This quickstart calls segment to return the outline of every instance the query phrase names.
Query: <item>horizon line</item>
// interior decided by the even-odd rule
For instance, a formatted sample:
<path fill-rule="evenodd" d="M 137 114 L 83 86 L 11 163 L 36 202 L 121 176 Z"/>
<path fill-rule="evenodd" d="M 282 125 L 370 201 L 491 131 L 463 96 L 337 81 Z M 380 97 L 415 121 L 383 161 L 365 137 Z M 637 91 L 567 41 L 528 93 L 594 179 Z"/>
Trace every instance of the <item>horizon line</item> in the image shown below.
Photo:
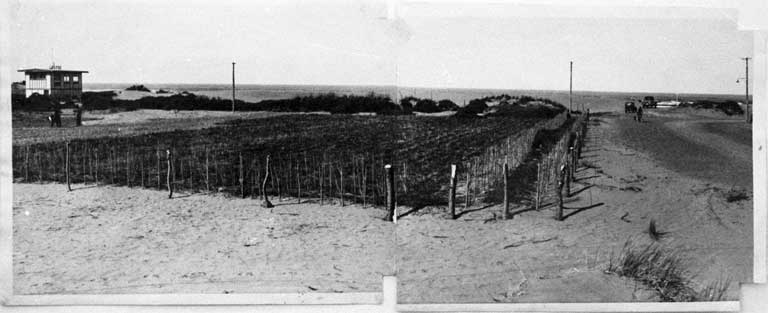
<path fill-rule="evenodd" d="M 343 87 L 381 87 L 421 89 L 477 90 L 478 91 L 523 91 L 546 92 L 567 92 L 570 90 L 564 89 L 539 89 L 484 87 L 446 87 L 424 86 L 390 85 L 358 84 L 360 85 L 344 84 L 312 84 L 290 83 L 241 83 L 235 85 L 278 86 L 308 86 Z M 741 96 L 745 95 L 742 93 L 726 93 L 704 92 L 683 92 L 661 91 L 634 91 L 612 90 L 587 90 L 585 89 L 579 90 L 573 89 L 574 93 L 594 92 L 595 93 L 634 93 L 649 94 L 706 95 Z M 83 82 L 83 86 L 90 84 L 119 84 L 142 85 L 211 85 L 232 86 L 228 83 L 169 83 L 165 82 L 161 83 L 157 82 L 141 83 L 119 82 Z M 754 94 L 750 93 L 748 97 L 752 98 Z"/>

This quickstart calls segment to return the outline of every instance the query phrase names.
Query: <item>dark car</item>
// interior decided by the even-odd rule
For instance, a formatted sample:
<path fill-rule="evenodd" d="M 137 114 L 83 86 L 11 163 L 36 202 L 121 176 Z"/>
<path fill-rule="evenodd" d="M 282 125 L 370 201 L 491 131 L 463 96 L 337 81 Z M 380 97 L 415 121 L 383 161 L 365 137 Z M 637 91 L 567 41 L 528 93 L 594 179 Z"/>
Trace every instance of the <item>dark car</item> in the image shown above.
<path fill-rule="evenodd" d="M 637 111 L 637 107 L 634 102 L 630 101 L 627 102 L 626 101 L 624 105 L 625 113 L 634 113 Z"/>
<path fill-rule="evenodd" d="M 642 106 L 645 108 L 655 108 L 657 107 L 657 103 L 654 97 L 652 96 L 645 96 L 642 102 Z"/>

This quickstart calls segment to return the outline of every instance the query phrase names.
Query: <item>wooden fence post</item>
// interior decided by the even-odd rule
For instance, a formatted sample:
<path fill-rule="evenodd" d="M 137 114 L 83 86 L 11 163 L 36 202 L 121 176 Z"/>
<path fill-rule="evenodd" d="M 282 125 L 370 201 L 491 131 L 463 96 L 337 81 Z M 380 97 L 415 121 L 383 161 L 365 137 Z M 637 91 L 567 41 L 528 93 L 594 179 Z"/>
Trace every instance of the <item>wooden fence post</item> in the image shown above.
<path fill-rule="evenodd" d="M 261 189 L 262 190 L 261 192 L 264 198 L 264 200 L 262 204 L 262 207 L 267 208 L 271 208 L 275 206 L 269 201 L 268 196 L 266 192 L 266 186 L 269 179 L 270 173 L 269 167 L 270 155 L 267 155 L 266 159 L 265 172 L 265 177 L 263 181 Z"/>
<path fill-rule="evenodd" d="M 187 182 L 187 188 L 192 189 L 194 181 L 193 180 L 193 160 L 195 156 L 194 152 L 191 152 L 193 156 L 187 158 L 188 161 L 186 169 L 187 169 L 187 179 L 184 180 Z"/>
<path fill-rule="evenodd" d="M 90 176 L 92 181 L 94 180 L 93 163 L 93 154 L 91 153 L 92 149 L 90 149 L 85 152 L 88 154 L 88 160 L 89 176 Z"/>
<path fill-rule="evenodd" d="M 42 183 L 42 167 L 40 157 L 41 151 L 37 151 L 35 154 L 38 171 L 38 183 Z"/>
<path fill-rule="evenodd" d="M 280 181 L 280 165 L 275 163 L 275 167 L 277 167 L 277 170 L 273 172 L 271 176 L 272 178 L 272 184 L 273 188 L 276 187 L 279 201 L 282 201 L 282 197 Z"/>
<path fill-rule="evenodd" d="M 327 172 L 328 178 L 328 191 L 329 201 L 332 205 L 333 203 L 332 199 L 333 191 L 333 184 L 332 179 L 333 175 L 332 174 L 333 162 L 332 162 L 328 164 L 328 174 Z"/>
<path fill-rule="evenodd" d="M 262 189 L 260 185 L 261 179 L 261 173 L 257 166 L 254 170 L 256 174 L 255 176 L 256 176 L 254 183 L 254 185 L 258 186 L 259 195 L 258 199 L 263 200 L 264 194 L 262 193 Z"/>
<path fill-rule="evenodd" d="M 205 151 L 205 180 L 206 192 L 209 192 L 210 190 L 209 179 L 209 148 L 210 147 L 206 146 Z"/>
<path fill-rule="evenodd" d="M 308 159 L 305 151 L 304 153 L 303 172 L 303 175 L 310 175 L 310 173 L 308 169 Z M 309 192 L 311 193 L 312 185 L 312 180 L 311 178 L 309 179 L 305 179 L 308 191 Z"/>
<path fill-rule="evenodd" d="M 142 188 L 145 188 L 145 176 L 144 163 L 144 159 L 145 155 L 143 153 L 140 159 L 140 168 L 141 176 L 140 174 L 141 180 L 141 184 Z"/>
<path fill-rule="evenodd" d="M 456 166 L 455 164 L 451 164 L 450 184 L 449 195 L 449 210 L 451 214 L 451 219 L 456 219 L 457 217 L 455 206 L 456 187 L 457 183 L 456 178 Z"/>
<path fill-rule="evenodd" d="M 281 184 L 282 165 L 282 161 L 280 161 L 280 163 L 275 162 L 275 166 L 277 169 L 272 175 L 274 178 L 276 182 L 277 186 L 278 197 L 279 201 L 283 200 Z"/>
<path fill-rule="evenodd" d="M 130 178 L 129 173 L 130 175 L 130 159 L 129 148 L 127 148 L 126 153 L 126 185 L 129 187 L 131 187 Z"/>
<path fill-rule="evenodd" d="M 535 210 L 539 211 L 540 205 L 540 198 L 541 180 L 541 176 L 540 172 L 541 167 L 541 163 L 537 163 L 537 179 L 536 183 L 535 200 L 534 198 L 535 206 Z"/>
<path fill-rule="evenodd" d="M 354 202 L 358 192 L 361 191 L 358 189 L 357 172 L 358 174 L 357 163 L 357 159 L 354 157 L 352 157 L 352 163 L 353 167 L 352 174 L 352 192 L 351 194 L 352 198 L 352 202 Z"/>
<path fill-rule="evenodd" d="M 95 182 L 97 186 L 99 183 L 99 179 L 98 175 L 99 169 L 99 159 L 98 148 L 96 148 L 95 151 Z"/>
<path fill-rule="evenodd" d="M 572 171 L 571 156 L 572 150 L 570 150 L 565 157 L 567 158 L 564 160 L 565 164 L 565 184 L 566 195 L 570 196 L 570 187 L 572 179 L 571 172 Z"/>
<path fill-rule="evenodd" d="M 112 184 L 115 184 L 115 178 L 117 174 L 116 172 L 115 163 L 115 156 L 114 147 L 113 147 L 110 152 L 110 156 L 111 170 L 112 170 L 111 175 L 112 173 L 111 178 Z"/>
<path fill-rule="evenodd" d="M 365 163 L 366 161 L 365 155 L 364 155 L 361 160 L 362 174 L 362 190 L 363 206 L 364 208 L 367 204 L 367 174 L 366 170 L 367 168 Z"/>
<path fill-rule="evenodd" d="M 244 185 L 243 160 L 242 153 L 243 152 L 239 152 L 239 181 L 241 194 L 241 198 L 245 198 Z"/>
<path fill-rule="evenodd" d="M 342 208 L 344 205 L 345 207 L 344 196 L 344 191 L 343 178 L 344 178 L 343 174 L 343 170 L 341 164 L 338 169 L 340 175 L 339 184 L 339 195 Z"/>
<path fill-rule="evenodd" d="M 571 163 L 570 170 L 570 180 L 573 180 L 573 178 L 575 174 L 576 164 L 576 160 L 575 151 L 573 146 L 569 147 L 569 156 L 568 154 Z"/>
<path fill-rule="evenodd" d="M 325 165 L 324 161 L 325 159 L 324 157 L 322 162 L 321 160 L 319 175 L 320 198 L 320 205 L 324 205 L 324 175 L 324 169 Z"/>
<path fill-rule="evenodd" d="M 395 201 L 394 172 L 391 165 L 388 163 L 385 167 L 386 174 L 387 204 L 388 212 L 385 220 L 389 221 L 396 222 Z"/>
<path fill-rule="evenodd" d="M 25 156 L 25 182 L 29 182 L 29 145 L 27 145 L 25 151 L 26 149 Z"/>
<path fill-rule="evenodd" d="M 160 152 L 159 148 L 157 149 L 156 150 L 156 164 L 157 184 L 157 188 L 160 189 L 161 187 L 161 179 L 160 175 L 161 171 L 160 164 Z"/>
<path fill-rule="evenodd" d="M 171 163 L 173 168 L 173 170 L 171 173 L 171 182 L 173 182 L 174 186 L 175 187 L 177 181 L 176 176 L 176 172 L 180 173 L 182 182 L 184 180 L 184 163 L 180 157 L 179 159 L 179 169 L 177 172 L 176 167 L 176 162 L 175 158 Z M 176 150 L 174 150 L 170 153 L 175 156 L 176 154 Z M 184 187 L 184 184 L 182 183 L 181 186 Z"/>
<path fill-rule="evenodd" d="M 471 183 L 470 170 L 468 170 L 472 167 L 468 164 L 466 168 L 465 167 L 466 173 L 466 177 L 467 177 L 466 181 L 465 202 L 464 209 L 466 210 L 469 208 L 470 204 L 470 189 Z"/>
<path fill-rule="evenodd" d="M 251 164 L 253 171 L 251 182 L 250 198 L 252 199 L 255 198 L 256 194 L 256 186 L 258 185 L 257 174 L 256 174 L 258 170 L 255 162 L 253 161 L 252 160 Z"/>
<path fill-rule="evenodd" d="M 505 161 L 503 165 L 503 185 L 504 191 L 503 195 L 504 207 L 504 219 L 511 219 L 509 200 L 509 170 L 508 163 Z"/>
<path fill-rule="evenodd" d="M 300 163 L 301 162 L 297 161 L 296 168 L 296 181 L 298 190 L 297 191 L 297 195 L 298 201 L 297 203 L 301 204 L 301 189 L 300 168 Z"/>
<path fill-rule="evenodd" d="M 560 169 L 558 177 L 559 177 L 558 182 L 558 189 L 557 193 L 559 202 L 556 213 L 555 219 L 559 221 L 563 221 L 563 210 L 564 206 L 563 193 L 563 188 L 564 182 L 567 178 L 566 179 L 567 174 L 566 171 L 568 170 L 566 164 L 563 164 Z"/>
<path fill-rule="evenodd" d="M 70 183 L 70 163 L 69 159 L 70 151 L 70 143 L 68 140 L 66 143 L 66 154 L 65 169 L 65 173 L 67 186 L 67 190 L 70 192 L 72 191 Z"/>
<path fill-rule="evenodd" d="M 167 154 L 167 185 L 169 193 L 169 194 L 168 198 L 171 199 L 173 194 L 172 177 L 171 179 L 172 173 L 172 158 L 171 151 L 172 150 L 168 149 L 166 150 Z"/>
<path fill-rule="evenodd" d="M 87 179 L 89 175 L 86 174 L 90 173 L 87 170 L 87 161 L 86 156 L 89 156 L 87 143 L 83 148 L 84 156 L 81 152 L 81 174 L 83 178 L 83 184 L 87 184 Z"/>

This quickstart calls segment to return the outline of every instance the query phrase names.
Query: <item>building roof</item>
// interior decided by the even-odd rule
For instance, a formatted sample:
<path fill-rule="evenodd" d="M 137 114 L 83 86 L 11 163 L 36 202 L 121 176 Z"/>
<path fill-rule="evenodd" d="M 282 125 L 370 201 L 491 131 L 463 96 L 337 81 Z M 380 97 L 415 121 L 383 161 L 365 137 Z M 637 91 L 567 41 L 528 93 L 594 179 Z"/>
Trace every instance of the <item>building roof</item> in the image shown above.
<path fill-rule="evenodd" d="M 54 72 L 71 73 L 88 73 L 88 71 L 78 70 L 72 70 L 52 69 L 51 69 L 29 68 L 31 69 L 19 69 L 18 72 L 33 73 L 50 73 Z"/>

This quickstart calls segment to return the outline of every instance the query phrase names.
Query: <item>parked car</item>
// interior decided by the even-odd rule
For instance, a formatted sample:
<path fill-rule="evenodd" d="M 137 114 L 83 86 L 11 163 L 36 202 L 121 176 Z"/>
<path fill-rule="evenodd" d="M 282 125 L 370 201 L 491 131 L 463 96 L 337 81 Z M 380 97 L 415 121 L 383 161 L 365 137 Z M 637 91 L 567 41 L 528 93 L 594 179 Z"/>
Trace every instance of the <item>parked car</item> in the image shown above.
<path fill-rule="evenodd" d="M 625 112 L 626 113 L 634 113 L 637 111 L 637 107 L 633 101 L 627 101 L 629 102 L 625 102 L 624 106 Z"/>
<path fill-rule="evenodd" d="M 654 97 L 652 96 L 645 96 L 642 102 L 642 106 L 645 108 L 655 108 L 657 107 L 657 103 Z"/>

